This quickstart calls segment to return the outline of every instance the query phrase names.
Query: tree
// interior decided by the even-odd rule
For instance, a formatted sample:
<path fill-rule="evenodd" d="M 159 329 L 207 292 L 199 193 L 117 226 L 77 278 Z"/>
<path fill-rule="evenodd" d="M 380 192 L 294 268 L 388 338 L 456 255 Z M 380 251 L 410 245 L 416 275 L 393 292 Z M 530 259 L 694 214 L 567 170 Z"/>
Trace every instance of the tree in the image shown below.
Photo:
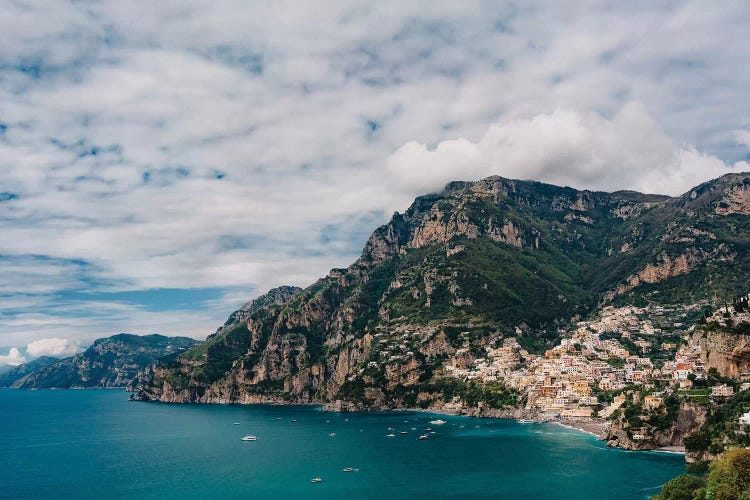
<path fill-rule="evenodd" d="M 741 494 L 745 495 L 750 488 L 750 450 L 742 448 L 735 448 L 727 451 L 718 459 L 711 464 L 710 470 L 706 484 L 706 498 L 710 500 L 736 500 Z"/>
<path fill-rule="evenodd" d="M 696 497 L 696 493 L 703 489 L 706 483 L 702 478 L 693 475 L 685 474 L 677 477 L 665 483 L 660 494 L 651 497 L 651 500 L 692 500 Z"/>

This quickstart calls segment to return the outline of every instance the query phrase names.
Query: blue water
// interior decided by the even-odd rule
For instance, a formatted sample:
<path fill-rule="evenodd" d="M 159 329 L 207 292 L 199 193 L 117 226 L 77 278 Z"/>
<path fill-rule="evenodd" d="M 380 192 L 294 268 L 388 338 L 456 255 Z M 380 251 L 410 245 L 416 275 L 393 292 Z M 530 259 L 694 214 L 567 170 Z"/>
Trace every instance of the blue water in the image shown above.
<path fill-rule="evenodd" d="M 127 401 L 127 395 L 119 391 L 36 391 L 0 390 L 0 498 L 152 498 L 156 499 L 223 498 L 438 498 L 641 499 L 657 492 L 660 485 L 685 469 L 680 455 L 629 452 L 607 449 L 591 436 L 551 424 L 519 424 L 513 421 L 447 417 L 445 426 L 426 423 L 435 416 L 420 413 L 334 414 L 307 407 L 169 405 Z M 437 432 L 428 441 L 416 441 L 417 436 L 427 425 Z M 256 442 L 243 442 L 239 439 L 248 433 L 259 436 Z M 322 477 L 323 483 L 311 484 L 312 477 Z M 397 437 L 385 437 L 393 426 Z M 349 473 L 341 472 L 344 467 L 360 469 Z"/>

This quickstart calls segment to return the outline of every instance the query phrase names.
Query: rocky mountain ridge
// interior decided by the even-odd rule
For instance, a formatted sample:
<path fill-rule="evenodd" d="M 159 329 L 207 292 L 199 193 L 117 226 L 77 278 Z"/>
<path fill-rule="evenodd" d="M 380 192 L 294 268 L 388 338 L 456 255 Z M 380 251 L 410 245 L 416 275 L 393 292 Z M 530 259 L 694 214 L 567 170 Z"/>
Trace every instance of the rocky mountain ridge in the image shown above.
<path fill-rule="evenodd" d="M 677 198 L 628 192 L 603 193 L 494 177 L 475 182 L 452 182 L 440 193 L 419 197 L 406 212 L 394 214 L 390 222 L 374 231 L 359 258 L 347 269 L 335 269 L 310 287 L 256 300 L 257 305 L 236 313 L 212 337 L 169 362 L 156 365 L 138 394 L 139 399 L 178 402 L 252 403 L 269 401 L 310 402 L 340 401 L 353 408 L 382 408 L 440 404 L 446 392 L 441 369 L 448 362 L 460 362 L 464 351 L 479 357 L 489 344 L 503 338 L 516 337 L 524 347 L 538 353 L 558 341 L 563 326 L 606 305 L 651 302 L 686 303 L 739 293 L 750 280 L 750 223 L 745 212 L 750 175 L 730 174 L 704 184 Z M 513 400 L 510 393 L 495 401 L 497 405 Z"/>
<path fill-rule="evenodd" d="M 196 345 L 198 341 L 185 337 L 168 337 L 160 335 L 148 335 L 142 336 L 122 333 L 111 337 L 98 339 L 82 353 L 42 366 L 15 380 L 10 386 L 14 388 L 37 389 L 64 388 L 104 388 L 113 387 L 128 388 L 136 384 L 140 385 L 145 381 L 138 378 L 142 370 L 158 360 L 168 357 L 175 357 L 187 349 Z"/>
<path fill-rule="evenodd" d="M 40 357 L 28 362 L 19 365 L 11 369 L 0 374 L 0 388 L 5 388 L 10 387 L 18 380 L 45 366 L 52 364 L 59 361 L 59 358 L 47 356 L 40 356 Z"/>

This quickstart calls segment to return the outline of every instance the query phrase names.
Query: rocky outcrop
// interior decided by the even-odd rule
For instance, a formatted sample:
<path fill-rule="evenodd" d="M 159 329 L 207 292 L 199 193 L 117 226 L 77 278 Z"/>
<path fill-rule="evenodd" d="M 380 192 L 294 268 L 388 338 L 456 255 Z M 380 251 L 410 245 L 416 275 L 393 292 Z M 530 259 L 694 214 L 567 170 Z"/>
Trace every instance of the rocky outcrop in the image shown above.
<path fill-rule="evenodd" d="M 669 428 L 662 430 L 650 430 L 642 434 L 636 429 L 630 428 L 626 420 L 620 416 L 612 421 L 604 437 L 609 447 L 618 447 L 630 450 L 651 450 L 661 448 L 684 446 L 684 438 L 689 435 L 699 430 L 706 420 L 708 411 L 706 407 L 698 403 L 683 401 L 680 405 L 676 420 Z M 643 439 L 635 439 L 639 435 L 643 436 Z"/>
<path fill-rule="evenodd" d="M 660 256 L 658 264 L 650 264 L 628 279 L 627 283 L 618 287 L 615 295 L 621 295 L 644 283 L 653 284 L 690 272 L 704 259 L 701 251 L 691 248 L 688 252 L 672 257 L 665 255 Z"/>
<path fill-rule="evenodd" d="M 705 364 L 706 371 L 713 368 L 722 376 L 736 379 L 745 378 L 750 374 L 750 336 L 703 328 L 694 332 L 692 342 L 701 347 L 701 356 Z"/>
<path fill-rule="evenodd" d="M 750 184 L 743 183 L 734 186 L 728 190 L 725 196 L 720 201 L 715 208 L 715 212 L 720 215 L 728 215 L 733 214 L 750 215 Z"/>
<path fill-rule="evenodd" d="M 247 321 L 253 313 L 264 307 L 272 305 L 281 305 L 285 303 L 295 294 L 303 290 L 301 288 L 292 286 L 281 286 L 270 290 L 265 294 L 248 302 L 230 315 L 224 325 L 218 329 L 214 335 L 219 334 L 237 324 Z"/>

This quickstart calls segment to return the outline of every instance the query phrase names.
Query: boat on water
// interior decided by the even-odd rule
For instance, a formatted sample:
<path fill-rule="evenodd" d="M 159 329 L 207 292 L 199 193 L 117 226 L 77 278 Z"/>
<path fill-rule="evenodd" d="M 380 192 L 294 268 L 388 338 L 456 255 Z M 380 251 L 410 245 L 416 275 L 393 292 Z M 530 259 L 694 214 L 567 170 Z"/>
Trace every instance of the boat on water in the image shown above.
<path fill-rule="evenodd" d="M 447 423 L 447 421 L 440 419 L 435 419 L 437 420 L 432 420 L 428 422 L 432 425 L 442 425 Z"/>
<path fill-rule="evenodd" d="M 418 440 L 427 440 L 428 438 L 428 436 L 423 434 L 424 435 L 420 435 L 417 439 Z"/>
<path fill-rule="evenodd" d="M 320 477 L 316 477 L 311 480 L 312 483 L 318 483 L 322 482 L 322 479 Z"/>
<path fill-rule="evenodd" d="M 336 433 L 332 433 L 334 432 L 330 433 L 329 432 L 329 437 L 335 437 L 336 435 Z"/>
<path fill-rule="evenodd" d="M 344 472 L 353 472 L 354 470 L 354 469 L 350 467 L 347 467 L 342 470 Z"/>
<path fill-rule="evenodd" d="M 238 422 L 234 422 L 233 425 L 240 425 L 240 423 Z"/>
<path fill-rule="evenodd" d="M 408 431 L 401 431 L 400 434 L 404 435 L 408 434 Z"/>
<path fill-rule="evenodd" d="M 520 419 L 519 418 L 518 423 L 535 423 L 535 421 L 530 419 Z"/>
<path fill-rule="evenodd" d="M 248 435 L 241 438 L 242 441 L 256 441 L 257 439 L 257 437 L 252 435 Z"/>
<path fill-rule="evenodd" d="M 391 433 L 390 433 L 385 436 L 387 437 L 395 437 L 395 434 Z"/>
<path fill-rule="evenodd" d="M 294 423 L 298 421 L 296 419 L 292 419 L 291 422 Z"/>

